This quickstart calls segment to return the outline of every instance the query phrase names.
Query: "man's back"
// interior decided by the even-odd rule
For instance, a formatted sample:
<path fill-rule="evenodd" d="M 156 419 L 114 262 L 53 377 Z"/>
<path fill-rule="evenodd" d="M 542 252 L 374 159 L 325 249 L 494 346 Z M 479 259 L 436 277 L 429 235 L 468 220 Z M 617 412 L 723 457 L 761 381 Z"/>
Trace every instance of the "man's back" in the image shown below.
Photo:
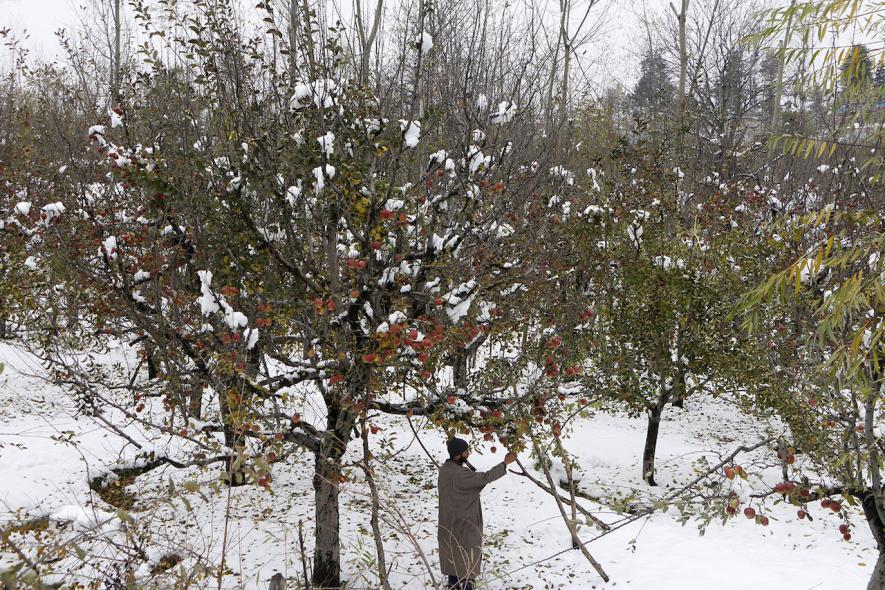
<path fill-rule="evenodd" d="M 462 579 L 474 578 L 478 575 L 481 561 L 483 520 L 480 494 L 484 486 L 506 474 L 506 467 L 503 462 L 487 472 L 475 472 L 449 458 L 440 468 L 438 480 L 439 502 L 439 521 L 438 536 L 442 573 Z"/>

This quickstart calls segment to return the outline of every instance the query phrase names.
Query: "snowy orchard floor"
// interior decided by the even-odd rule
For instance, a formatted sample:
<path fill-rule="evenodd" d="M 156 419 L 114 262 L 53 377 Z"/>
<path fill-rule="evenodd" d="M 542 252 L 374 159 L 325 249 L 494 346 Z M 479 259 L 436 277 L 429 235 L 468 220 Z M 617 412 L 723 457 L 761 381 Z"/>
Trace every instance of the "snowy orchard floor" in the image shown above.
<path fill-rule="evenodd" d="M 843 590 L 864 588 L 876 558 L 874 543 L 858 509 L 852 519 L 853 540 L 845 543 L 836 531 L 837 517 L 812 507 L 813 522 L 796 520 L 794 507 L 779 505 L 766 511 L 772 522 L 766 529 L 739 517 L 723 526 L 715 520 L 701 537 L 693 521 L 682 527 L 673 511 L 637 521 L 591 543 L 588 547 L 612 579 L 605 585 L 576 550 L 506 576 L 511 571 L 570 547 L 570 540 L 552 498 L 521 477 L 510 474 L 484 491 L 487 557 L 482 588 L 634 588 L 643 590 L 777 588 L 787 590 Z M 66 395 L 31 376 L 40 374 L 39 364 L 10 344 L 1 344 L 0 359 L 7 367 L 0 379 L 0 497 L 6 522 L 15 514 L 34 516 L 81 509 L 114 512 L 87 487 L 87 475 L 133 456 L 135 450 L 88 418 L 73 416 L 73 407 Z M 639 489 L 639 496 L 661 493 L 692 476 L 693 461 L 706 454 L 712 461 L 743 443 L 752 443 L 763 437 L 764 425 L 739 414 L 723 400 L 689 400 L 686 410 L 667 408 L 658 451 L 658 489 L 649 489 L 640 482 L 638 464 L 644 436 L 644 420 L 601 414 L 580 422 L 565 433 L 566 446 L 580 457 L 584 477 L 580 489 L 595 496 L 614 497 Z M 249 486 L 232 490 L 227 563 L 234 573 L 225 578 L 223 588 L 263 588 L 276 570 L 296 580 L 301 570 L 297 540 L 298 521 L 303 521 L 308 555 L 312 519 L 311 456 L 294 454 L 275 466 L 272 493 Z M 206 497 L 182 491 L 183 481 L 211 482 L 217 476 L 213 470 L 159 469 L 141 477 L 130 489 L 138 493 L 135 518 L 153 533 L 155 545 L 149 553 L 156 558 L 173 548 L 189 560 L 188 551 L 219 560 L 227 494 L 202 489 Z M 435 471 L 405 422 L 384 418 L 374 421 L 383 428 L 375 442 L 386 438 L 399 453 L 379 470 L 379 485 L 385 504 L 395 505 L 436 571 L 435 526 L 436 512 Z M 373 550 L 364 487 L 356 470 L 351 481 L 342 486 L 342 529 L 346 578 L 357 588 L 370 585 Z M 384 526 L 393 587 L 425 588 L 432 582 L 417 553 L 402 532 Z M 498 461 L 486 444 L 477 445 L 472 462 L 482 470 Z M 444 453 L 441 433 L 421 431 L 423 443 L 440 459 Z M 162 497 L 170 479 L 178 484 L 180 495 L 172 502 L 150 502 L 150 497 Z M 582 504 L 610 523 L 621 518 L 604 507 L 585 500 Z M 163 443 L 132 427 L 131 434 L 157 445 Z M 584 527 L 581 537 L 589 539 L 600 531 Z M 777 471 L 763 473 L 769 483 L 777 482 Z M 0 568 L 10 564 L 11 556 L 0 554 Z M 725 432 L 714 440 L 708 432 Z"/>

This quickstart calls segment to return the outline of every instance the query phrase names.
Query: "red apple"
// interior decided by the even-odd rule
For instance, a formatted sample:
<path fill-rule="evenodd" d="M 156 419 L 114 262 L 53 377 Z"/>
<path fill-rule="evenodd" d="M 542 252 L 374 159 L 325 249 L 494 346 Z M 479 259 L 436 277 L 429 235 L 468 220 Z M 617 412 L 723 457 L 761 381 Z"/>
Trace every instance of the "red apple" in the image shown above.
<path fill-rule="evenodd" d="M 801 509 L 797 511 L 797 515 L 799 519 L 803 519 L 805 518 L 807 514 L 804 510 Z"/>
<path fill-rule="evenodd" d="M 745 517 L 749 519 L 753 519 L 756 515 L 755 510 L 751 507 L 746 507 L 743 512 L 744 512 Z"/>

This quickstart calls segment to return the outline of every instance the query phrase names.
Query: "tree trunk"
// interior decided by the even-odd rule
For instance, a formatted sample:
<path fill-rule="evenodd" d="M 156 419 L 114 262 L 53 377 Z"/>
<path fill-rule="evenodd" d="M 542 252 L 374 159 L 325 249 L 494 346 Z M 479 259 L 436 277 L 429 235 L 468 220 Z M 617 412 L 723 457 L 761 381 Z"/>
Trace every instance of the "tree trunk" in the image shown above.
<path fill-rule="evenodd" d="M 343 448 L 338 444 L 331 444 L 324 440 L 320 452 L 315 454 L 315 472 L 313 482 L 315 493 L 315 518 L 316 522 L 313 573 L 312 585 L 321 588 L 341 588 L 340 569 L 339 503 L 338 498 L 341 472 L 340 459 L 343 454 Z"/>
<path fill-rule="evenodd" d="M 563 124 L 567 122 L 569 113 L 568 104 L 569 71 L 571 62 L 571 51 L 570 42 L 568 34 L 568 23 L 571 6 L 570 0 L 560 0 L 560 33 L 563 45 L 564 54 L 563 57 L 563 73 L 560 96 L 560 108 L 561 116 L 560 123 Z"/>
<path fill-rule="evenodd" d="M 684 408 L 684 402 L 686 394 L 686 372 L 684 366 L 680 366 L 677 370 L 677 381 L 674 394 L 673 393 L 672 407 Z"/>
<path fill-rule="evenodd" d="M 121 0 L 114 0 L 113 7 L 113 14 L 114 40 L 110 86 L 110 97 L 113 107 L 119 106 L 120 102 L 121 70 Z"/>
<path fill-rule="evenodd" d="M 468 374 L 468 359 L 466 351 L 461 349 L 454 353 L 453 353 L 451 361 L 453 370 L 453 385 L 457 388 L 466 390 L 469 383 Z"/>
<path fill-rule="evenodd" d="M 148 370 L 148 379 L 151 380 L 158 378 L 158 371 L 154 360 L 153 353 L 149 349 L 145 349 L 146 362 Z"/>
<path fill-rule="evenodd" d="M 649 411 L 647 432 L 642 461 L 642 477 L 650 486 L 657 486 L 654 477 L 655 456 L 661 418 L 664 407 L 668 400 L 669 396 L 667 392 L 663 391 L 659 396 L 657 403 Z"/>
<path fill-rule="evenodd" d="M 678 13 L 672 3 L 670 6 L 677 18 L 679 30 L 679 62 L 680 66 L 679 75 L 679 98 L 678 105 L 680 121 L 682 123 L 682 118 L 684 115 L 686 100 L 687 59 L 686 38 L 686 23 L 689 0 L 682 0 L 681 4 L 681 8 Z"/>
<path fill-rule="evenodd" d="M 188 410 L 188 415 L 199 420 L 202 419 L 202 403 L 203 401 L 202 386 L 198 383 L 192 390 L 189 395 Z"/>
<path fill-rule="evenodd" d="M 0 340 L 4 340 L 9 337 L 8 333 L 7 320 L 3 298 L 0 296 Z"/>
<path fill-rule="evenodd" d="M 288 31 L 289 41 L 289 66 L 290 84 L 294 85 L 296 80 L 299 79 L 297 61 L 297 31 L 299 20 L 297 0 L 290 0 L 289 5 L 289 27 Z"/>
<path fill-rule="evenodd" d="M 231 456 L 225 463 L 226 472 L 225 476 L 228 484 L 232 486 L 246 485 L 246 480 L 242 456 L 243 440 L 242 432 L 232 423 L 232 410 L 230 406 L 230 401 L 235 401 L 236 392 L 232 383 L 225 383 L 223 389 L 218 392 L 219 408 L 222 421 L 225 446 L 231 450 Z M 229 395 L 235 398 L 229 399 Z"/>
<path fill-rule="evenodd" d="M 879 515 L 879 512 L 876 506 L 876 494 L 871 490 L 865 490 L 860 496 L 862 505 L 866 519 L 877 545 L 879 552 L 877 561 L 867 587 L 867 590 L 885 590 L 885 527 Z"/>
<path fill-rule="evenodd" d="M 867 590 L 885 590 L 885 553 L 880 550 L 877 561 L 867 587 Z"/>
<path fill-rule="evenodd" d="M 320 588 L 340 588 L 342 584 L 340 570 L 339 489 L 342 473 L 341 462 L 358 416 L 341 405 L 339 400 L 328 394 L 325 400 L 328 412 L 326 420 L 326 430 L 320 441 L 319 452 L 315 453 L 315 469 L 313 483 L 315 494 L 315 541 L 312 586 Z M 351 376 L 349 391 L 349 399 L 364 399 L 369 378 L 368 368 L 364 365 L 357 368 Z"/>

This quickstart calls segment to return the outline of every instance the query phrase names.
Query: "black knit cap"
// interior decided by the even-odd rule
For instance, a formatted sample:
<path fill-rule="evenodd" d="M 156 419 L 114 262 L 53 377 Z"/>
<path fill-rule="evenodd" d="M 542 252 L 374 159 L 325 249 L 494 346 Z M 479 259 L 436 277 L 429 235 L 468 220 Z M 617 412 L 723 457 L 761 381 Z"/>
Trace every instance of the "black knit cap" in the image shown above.
<path fill-rule="evenodd" d="M 454 437 L 447 441 L 447 448 L 450 458 L 454 458 L 455 456 L 459 455 L 468 449 L 468 444 L 465 440 L 455 437 Z"/>

